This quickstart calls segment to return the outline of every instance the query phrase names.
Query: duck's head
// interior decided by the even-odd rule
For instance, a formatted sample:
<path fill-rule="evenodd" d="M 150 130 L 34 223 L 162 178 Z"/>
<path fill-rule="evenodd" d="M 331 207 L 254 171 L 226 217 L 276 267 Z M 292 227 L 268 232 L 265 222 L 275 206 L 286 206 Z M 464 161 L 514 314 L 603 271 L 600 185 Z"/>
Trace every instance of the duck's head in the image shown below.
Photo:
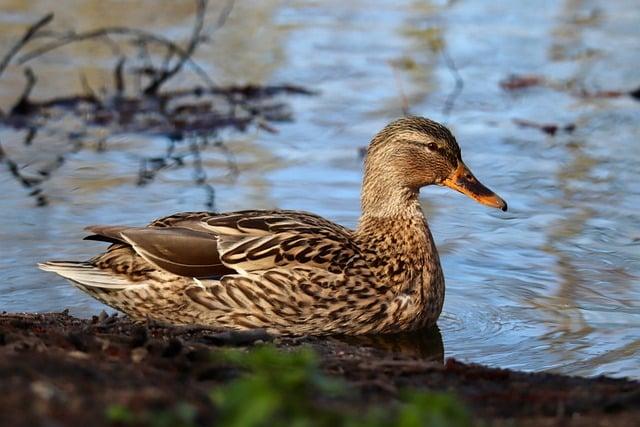
<path fill-rule="evenodd" d="M 404 188 L 416 192 L 422 187 L 433 184 L 446 186 L 462 193 L 482 204 L 506 211 L 508 206 L 505 201 L 481 183 L 472 173 L 462 160 L 460 148 L 451 132 L 443 125 L 423 117 L 407 117 L 396 120 L 388 125 L 374 137 L 368 149 L 365 170 L 365 190 L 368 182 L 377 181 L 387 186 Z"/>

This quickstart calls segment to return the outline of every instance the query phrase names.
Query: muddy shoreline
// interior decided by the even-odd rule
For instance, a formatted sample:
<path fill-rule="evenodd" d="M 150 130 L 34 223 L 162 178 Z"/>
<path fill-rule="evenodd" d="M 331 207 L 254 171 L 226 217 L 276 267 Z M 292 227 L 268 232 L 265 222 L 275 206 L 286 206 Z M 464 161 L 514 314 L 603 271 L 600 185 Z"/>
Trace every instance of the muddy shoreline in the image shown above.
<path fill-rule="evenodd" d="M 215 425 L 216 409 L 209 396 L 210 391 L 238 376 L 237 369 L 211 359 L 211 355 L 223 347 L 244 347 L 269 342 L 285 351 L 307 345 L 319 354 L 323 371 L 330 376 L 340 378 L 356 391 L 348 400 L 354 408 L 394 403 L 402 389 L 413 389 L 449 392 L 458 397 L 470 410 L 474 420 L 486 420 L 492 425 L 589 425 L 633 425 L 640 417 L 640 382 L 603 377 L 584 378 L 538 373 L 525 373 L 462 363 L 453 359 L 441 360 L 439 352 L 410 354 L 399 349 L 403 342 L 359 341 L 337 338 L 274 338 L 260 332 L 239 334 L 134 323 L 122 316 L 96 316 L 91 319 L 79 319 L 64 313 L 16 314 L 4 313 L 0 315 L 0 403 L 3 425 L 20 426 L 53 425 L 114 425 L 104 414 L 114 404 L 125 406 L 134 411 L 161 410 L 186 401 L 196 409 L 195 425 Z"/>

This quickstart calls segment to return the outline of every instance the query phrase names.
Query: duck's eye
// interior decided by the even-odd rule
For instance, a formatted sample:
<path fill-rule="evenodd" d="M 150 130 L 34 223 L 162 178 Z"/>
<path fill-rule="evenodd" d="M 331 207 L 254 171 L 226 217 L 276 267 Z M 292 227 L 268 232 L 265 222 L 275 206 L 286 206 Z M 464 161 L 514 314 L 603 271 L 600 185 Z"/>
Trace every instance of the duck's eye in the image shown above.
<path fill-rule="evenodd" d="M 427 148 L 431 151 L 433 151 L 437 150 L 438 147 L 436 143 L 435 143 L 432 142 L 427 144 Z"/>

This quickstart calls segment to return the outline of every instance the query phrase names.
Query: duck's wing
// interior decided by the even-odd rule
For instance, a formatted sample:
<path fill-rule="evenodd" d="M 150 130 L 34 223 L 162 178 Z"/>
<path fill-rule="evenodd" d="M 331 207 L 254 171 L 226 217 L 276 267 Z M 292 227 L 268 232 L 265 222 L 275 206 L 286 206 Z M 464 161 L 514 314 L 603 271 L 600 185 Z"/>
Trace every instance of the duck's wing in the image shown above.
<path fill-rule="evenodd" d="M 302 266 L 319 267 L 332 272 L 341 272 L 357 252 L 357 247 L 352 239 L 352 231 L 312 214 L 294 211 L 242 211 L 225 214 L 215 214 L 204 212 L 183 213 L 156 220 L 146 227 L 104 226 L 93 226 L 86 228 L 93 233 L 88 239 L 108 241 L 117 244 L 112 247 L 118 250 L 123 244 L 129 246 L 139 255 L 153 265 L 177 275 L 197 278 L 218 277 L 228 274 L 251 272 L 286 266 Z M 114 268 L 110 264 L 119 261 L 107 253 L 96 258 L 98 266 Z"/>
<path fill-rule="evenodd" d="M 315 267 L 334 272 L 342 272 L 358 252 L 358 248 L 353 239 L 352 231 L 316 215 L 304 212 L 279 210 L 281 211 L 244 211 L 202 219 L 205 228 L 218 236 L 218 247 L 222 264 L 239 272 L 263 271 L 278 267 L 292 267 L 296 266 Z"/>
<path fill-rule="evenodd" d="M 151 227 L 100 226 L 87 227 L 94 235 L 87 237 L 91 240 L 101 240 L 115 243 L 105 254 L 98 256 L 95 260 L 98 267 L 109 268 L 116 271 L 132 271 L 131 267 L 124 267 L 132 263 L 131 257 L 115 257 L 113 252 L 127 245 L 146 261 L 163 270 L 182 276 L 201 278 L 206 277 L 219 277 L 233 272 L 221 263 L 218 252 L 216 236 L 209 233 L 196 231 L 185 227 L 169 227 L 165 228 Z M 127 253 L 119 250 L 118 254 Z"/>

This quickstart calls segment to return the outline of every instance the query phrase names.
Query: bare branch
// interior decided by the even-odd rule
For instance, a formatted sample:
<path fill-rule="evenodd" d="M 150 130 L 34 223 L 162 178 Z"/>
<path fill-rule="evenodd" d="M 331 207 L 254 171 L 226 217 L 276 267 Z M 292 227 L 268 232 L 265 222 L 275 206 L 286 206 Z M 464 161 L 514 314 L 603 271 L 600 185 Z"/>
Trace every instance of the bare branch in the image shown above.
<path fill-rule="evenodd" d="M 30 26 L 18 42 L 12 46 L 2 59 L 0 62 L 0 75 L 2 74 L 13 58 L 40 30 L 51 22 L 54 16 L 54 13 L 49 13 L 41 18 Z"/>
<path fill-rule="evenodd" d="M 0 162 L 4 163 L 12 176 L 19 183 L 26 189 L 31 189 L 29 195 L 36 198 L 36 202 L 37 206 L 44 206 L 48 204 L 48 200 L 44 194 L 42 194 L 42 190 L 39 186 L 46 177 L 40 178 L 33 178 L 23 175 L 18 164 L 7 155 L 2 146 L 0 141 Z M 25 137 L 29 139 L 29 134 Z"/>
<path fill-rule="evenodd" d="M 32 106 L 28 99 L 31 92 L 37 81 L 37 79 L 31 68 L 27 67 L 24 71 L 24 74 L 27 80 L 25 87 L 20 97 L 13 107 L 11 108 L 10 113 L 12 115 L 18 114 L 19 115 L 23 115 L 27 114 Z"/>
<path fill-rule="evenodd" d="M 130 37 L 134 39 L 131 43 L 138 43 L 143 40 L 144 41 L 164 46 L 176 55 L 184 60 L 210 89 L 217 87 L 212 79 L 202 67 L 192 60 L 187 52 L 182 48 L 171 41 L 165 38 L 143 30 L 125 27 L 106 27 L 99 29 L 93 30 L 82 33 L 76 33 L 68 34 L 54 41 L 47 43 L 24 54 L 18 58 L 18 64 L 23 65 L 47 53 L 73 43 L 112 36 L 117 36 Z"/>
<path fill-rule="evenodd" d="M 32 126 L 28 128 L 27 134 L 24 139 L 23 144 L 26 146 L 30 146 L 35 138 L 37 134 L 37 128 Z"/>
<path fill-rule="evenodd" d="M 190 166 L 193 171 L 193 181 L 208 194 L 206 204 L 209 209 L 215 208 L 215 191 L 208 179 L 202 156 L 208 145 L 208 138 L 214 135 L 217 129 L 233 127 L 243 131 L 250 123 L 275 133 L 270 122 L 290 120 L 290 113 L 282 102 L 275 102 L 271 99 L 279 93 L 296 94 L 313 94 L 305 89 L 293 85 L 271 86 L 240 86 L 218 87 L 192 57 L 198 46 L 206 40 L 205 27 L 205 11 L 208 0 L 195 0 L 197 5 L 193 26 L 187 46 L 182 47 L 161 35 L 122 26 L 106 27 L 79 33 L 72 31 L 55 32 L 41 29 L 51 21 L 49 15 L 33 25 L 2 60 L 2 68 L 9 63 L 23 65 L 26 83 L 21 95 L 7 116 L 0 113 L 0 123 L 27 131 L 23 143 L 30 146 L 40 129 L 51 132 L 51 128 L 47 122 L 51 109 L 60 109 L 72 113 L 81 113 L 84 121 L 92 126 L 107 129 L 113 134 L 120 131 L 154 132 L 166 135 L 170 139 L 166 154 L 141 158 L 138 185 L 150 183 L 163 170 Z M 114 54 L 114 66 L 112 73 L 115 95 L 119 101 L 106 105 L 91 87 L 83 73 L 79 75 L 84 94 L 63 96 L 41 101 L 31 101 L 30 97 L 37 80 L 28 62 L 59 48 L 82 41 L 106 43 Z M 39 168 L 35 174 L 25 172 L 0 146 L 0 164 L 6 166 L 10 174 L 24 187 L 40 206 L 48 203 L 41 186 L 64 162 L 64 154 Z M 189 65 L 206 84 L 186 89 L 160 90 L 161 86 Z M 234 181 L 240 172 L 235 156 L 223 140 L 213 143 L 226 159 L 229 180 Z M 61 131 L 74 145 L 68 152 L 81 150 L 84 130 L 76 131 L 66 129 Z M 212 27 L 214 31 L 224 25 L 234 5 L 233 0 L 228 0 Z M 129 84 L 131 75 L 136 89 L 134 96 L 127 97 L 125 83 Z M 185 139 L 190 150 L 177 150 L 176 146 Z M 150 57 L 151 48 L 160 48 L 160 57 Z M 106 139 L 98 142 L 98 150 L 104 147 Z M 30 40 L 32 44 L 25 48 L 25 43 Z M 150 95 L 150 99 L 144 99 L 143 94 Z"/>
<path fill-rule="evenodd" d="M 146 95 L 155 95 L 163 84 L 165 83 L 180 71 L 187 60 L 191 58 L 201 40 L 201 34 L 204 24 L 204 18 L 207 6 L 207 0 L 197 0 L 197 4 L 196 17 L 192 34 L 186 49 L 185 50 L 185 54 L 177 61 L 173 67 L 163 69 L 147 86 L 142 92 Z M 168 52 L 167 58 L 170 58 L 172 52 Z"/>
<path fill-rule="evenodd" d="M 102 106 L 102 102 L 98 96 L 90 85 L 84 73 L 80 73 L 80 80 L 86 99 L 98 105 Z"/>
<path fill-rule="evenodd" d="M 235 4 L 235 0 L 228 0 L 220 14 L 219 13 L 218 19 L 214 28 L 214 31 L 220 28 L 225 24 L 228 17 L 233 9 L 233 8 Z"/>
<path fill-rule="evenodd" d="M 114 70 L 114 81 L 116 93 L 117 96 L 122 96 L 125 91 L 125 83 L 123 75 L 123 70 L 126 59 L 125 57 L 121 57 L 118 62 Z"/>

